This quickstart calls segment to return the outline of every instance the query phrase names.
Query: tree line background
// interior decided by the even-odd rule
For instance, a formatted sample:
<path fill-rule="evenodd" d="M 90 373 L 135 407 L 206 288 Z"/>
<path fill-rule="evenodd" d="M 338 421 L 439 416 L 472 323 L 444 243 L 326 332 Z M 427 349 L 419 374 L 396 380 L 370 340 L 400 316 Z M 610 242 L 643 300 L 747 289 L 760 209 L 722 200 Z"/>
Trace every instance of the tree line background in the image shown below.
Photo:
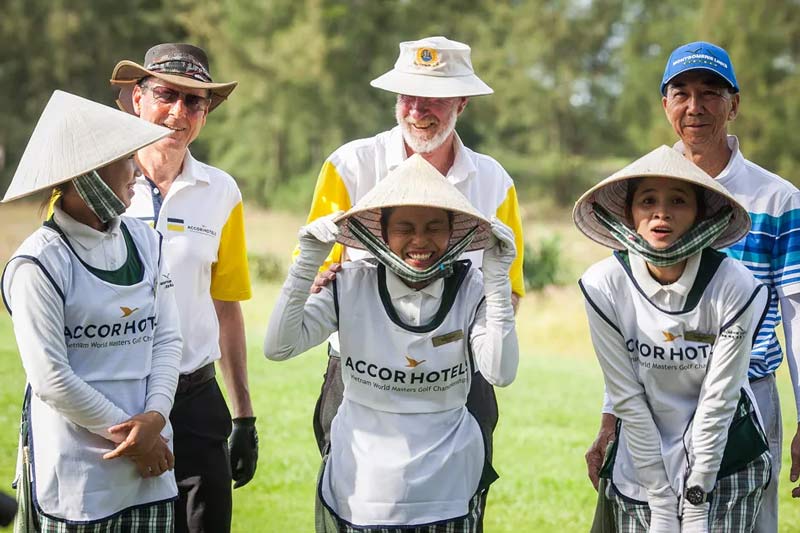
<path fill-rule="evenodd" d="M 115 63 L 123 58 L 141 62 L 147 49 L 155 43 L 182 41 L 198 44 L 208 51 L 215 81 L 240 81 L 230 100 L 212 113 L 192 152 L 235 175 L 247 200 L 277 209 L 306 210 L 320 164 L 331 151 L 348 140 L 372 135 L 394 125 L 394 95 L 369 87 L 369 81 L 392 67 L 400 42 L 438 34 L 471 44 L 474 69 L 496 94 L 472 99 L 457 128 L 466 144 L 499 160 L 514 178 L 523 198 L 544 197 L 568 206 L 585 187 L 629 160 L 675 138 L 661 108 L 659 84 L 669 51 L 691 40 L 711 40 L 730 51 L 742 91 L 740 115 L 732 126 L 747 157 L 800 185 L 800 1 L 648 0 L 115 0 L 0 0 L 0 187 L 6 188 L 38 117 L 53 89 L 63 89 L 113 106 L 114 95 L 107 82 Z"/>

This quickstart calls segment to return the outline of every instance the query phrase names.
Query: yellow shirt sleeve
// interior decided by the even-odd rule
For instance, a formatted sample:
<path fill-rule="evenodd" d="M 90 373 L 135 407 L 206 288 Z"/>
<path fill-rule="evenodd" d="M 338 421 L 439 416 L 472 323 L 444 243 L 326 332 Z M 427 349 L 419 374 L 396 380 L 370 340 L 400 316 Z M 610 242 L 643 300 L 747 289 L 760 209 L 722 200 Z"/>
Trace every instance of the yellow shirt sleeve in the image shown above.
<path fill-rule="evenodd" d="M 520 296 L 524 296 L 525 292 L 523 272 L 524 252 L 524 242 L 521 218 L 515 187 L 512 186 L 508 189 L 505 201 L 497 208 L 496 215 L 499 220 L 511 228 L 514 232 L 517 255 L 510 269 L 510 275 L 512 292 Z"/>
<path fill-rule="evenodd" d="M 217 261 L 212 266 L 210 291 L 212 298 L 224 301 L 240 301 L 249 299 L 251 295 L 251 288 L 246 249 L 243 208 L 241 200 L 232 210 L 221 232 Z"/>
<path fill-rule="evenodd" d="M 307 224 L 321 217 L 340 211 L 348 211 L 351 207 L 351 203 L 349 193 L 335 165 L 330 161 L 326 161 L 323 166 L 318 177 L 311 206 L 307 220 Z M 336 243 L 319 271 L 326 271 L 332 263 L 338 263 L 342 261 L 343 245 Z M 300 250 L 296 247 L 293 253 L 292 260 L 296 259 Z"/>

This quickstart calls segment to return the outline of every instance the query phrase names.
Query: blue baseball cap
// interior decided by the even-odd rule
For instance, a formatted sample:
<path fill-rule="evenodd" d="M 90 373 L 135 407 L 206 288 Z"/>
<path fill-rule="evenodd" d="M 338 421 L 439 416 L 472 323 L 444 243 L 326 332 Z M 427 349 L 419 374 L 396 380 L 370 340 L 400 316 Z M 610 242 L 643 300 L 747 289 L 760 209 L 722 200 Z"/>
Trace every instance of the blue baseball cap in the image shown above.
<path fill-rule="evenodd" d="M 666 88 L 670 81 L 683 72 L 700 69 L 710 71 L 724 79 L 736 93 L 740 91 L 729 55 L 723 48 L 707 42 L 699 41 L 683 45 L 675 49 L 671 54 L 666 65 L 661 84 L 661 94 L 666 96 Z"/>

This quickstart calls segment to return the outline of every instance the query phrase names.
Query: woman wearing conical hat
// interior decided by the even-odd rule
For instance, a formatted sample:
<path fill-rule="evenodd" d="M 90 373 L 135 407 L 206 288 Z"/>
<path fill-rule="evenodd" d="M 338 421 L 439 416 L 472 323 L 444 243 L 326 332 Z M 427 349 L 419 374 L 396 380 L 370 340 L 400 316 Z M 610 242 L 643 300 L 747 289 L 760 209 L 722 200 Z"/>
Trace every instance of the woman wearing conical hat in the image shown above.
<path fill-rule="evenodd" d="M 615 250 L 613 256 L 590 267 L 579 282 L 584 294 L 593 344 L 604 375 L 609 404 L 621 422 L 616 441 L 602 470 L 605 493 L 614 503 L 617 532 L 751 532 L 763 489 L 769 481 L 771 459 L 746 375 L 752 344 L 767 307 L 768 291 L 745 267 L 715 249 L 731 245 L 746 235 L 751 221 L 743 207 L 719 184 L 676 151 L 663 145 L 596 185 L 579 199 L 572 215 L 577 226 L 588 238 Z"/>
<path fill-rule="evenodd" d="M 473 373 L 480 372 L 492 385 L 507 386 L 516 376 L 518 352 L 508 271 L 515 255 L 513 232 L 497 220 L 489 222 L 430 164 L 416 154 L 401 164 L 345 214 L 318 219 L 300 230 L 300 254 L 290 271 L 270 320 L 264 346 L 266 357 L 279 361 L 299 355 L 338 331 L 341 345 L 344 400 L 332 423 L 330 444 L 319 482 L 317 532 L 396 531 L 418 526 L 417 532 L 476 532 L 486 488 L 497 477 L 486 458 L 482 430 L 465 406 Z M 346 263 L 334 282 L 317 294 L 308 294 L 316 274 L 336 241 L 370 251 L 375 259 Z M 466 250 L 485 249 L 482 272 L 457 259 Z"/>
<path fill-rule="evenodd" d="M 181 341 L 171 281 L 161 262 L 159 235 L 141 221 L 119 217 L 130 202 L 135 169 L 132 157 L 137 150 L 166 136 L 170 131 L 119 111 L 57 90 L 49 101 L 35 129 L 3 201 L 25 197 L 37 191 L 52 190 L 59 193 L 52 216 L 19 247 L 6 266 L 2 280 L 2 297 L 12 318 L 17 344 L 29 385 L 24 408 L 18 495 L 23 510 L 17 519 L 38 522 L 42 532 L 104 531 L 171 532 L 173 500 L 177 495 L 170 440 L 169 414 L 177 384 Z"/>

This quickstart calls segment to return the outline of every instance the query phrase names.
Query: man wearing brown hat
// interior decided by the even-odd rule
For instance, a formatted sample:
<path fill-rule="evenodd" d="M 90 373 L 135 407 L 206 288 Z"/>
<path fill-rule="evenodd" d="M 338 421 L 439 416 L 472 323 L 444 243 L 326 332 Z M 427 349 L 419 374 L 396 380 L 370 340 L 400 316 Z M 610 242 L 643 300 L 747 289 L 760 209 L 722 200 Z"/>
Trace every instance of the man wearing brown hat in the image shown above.
<path fill-rule="evenodd" d="M 496 216 L 514 231 L 517 255 L 510 272 L 514 305 L 524 293 L 522 270 L 523 243 L 520 213 L 513 181 L 500 164 L 489 156 L 474 152 L 464 145 L 455 131 L 456 121 L 467 105 L 469 97 L 492 94 L 493 90 L 475 75 L 471 62 L 471 48 L 465 44 L 442 37 L 429 37 L 420 40 L 400 43 L 400 53 L 393 69 L 371 82 L 372 86 L 397 94 L 395 112 L 398 126 L 370 138 L 353 141 L 337 149 L 323 164 L 316 186 L 308 222 L 336 211 L 349 209 L 379 181 L 408 157 L 418 152 L 453 184 L 486 217 Z M 329 362 L 313 422 L 319 448 L 322 453 L 329 442 L 330 423 L 342 400 L 342 385 L 337 338 L 331 337 Z M 491 434 L 497 422 L 497 405 L 492 387 L 477 372 L 472 382 L 468 406 L 488 436 L 487 457 L 491 458 Z M 335 276 L 339 262 L 364 258 L 365 252 L 336 245 L 324 266 L 327 270 L 318 277 L 313 293 Z M 481 267 L 482 252 L 465 253 L 475 267 Z M 427 297 L 420 290 L 420 298 Z"/>
<path fill-rule="evenodd" d="M 257 462 L 258 442 L 247 380 L 245 332 L 240 302 L 251 296 L 245 241 L 241 193 L 231 175 L 194 159 L 188 148 L 201 131 L 208 114 L 226 99 L 238 83 L 213 83 L 204 50 L 188 44 L 160 44 L 148 50 L 143 66 L 131 61 L 120 61 L 113 71 L 111 83 L 120 89 L 118 103 L 122 109 L 174 131 L 171 135 L 137 152 L 136 161 L 143 174 L 135 181 L 133 202 L 125 214 L 148 221 L 163 235 L 163 253 L 173 275 L 161 283 L 175 286 L 184 344 L 177 393 L 170 418 L 174 429 L 175 471 L 180 493 L 176 511 L 176 531 L 229 532 L 232 512 L 231 479 L 237 488 L 252 480 Z M 233 420 L 216 381 L 214 362 L 218 360 L 233 408 Z"/>

